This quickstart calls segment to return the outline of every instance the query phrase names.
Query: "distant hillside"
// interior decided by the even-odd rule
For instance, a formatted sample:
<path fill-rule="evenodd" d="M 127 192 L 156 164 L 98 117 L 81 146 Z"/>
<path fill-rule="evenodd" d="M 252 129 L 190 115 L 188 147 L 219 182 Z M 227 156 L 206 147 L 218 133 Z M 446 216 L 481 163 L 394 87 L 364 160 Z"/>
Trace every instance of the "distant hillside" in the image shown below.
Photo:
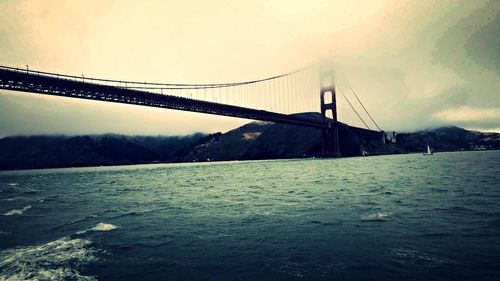
<path fill-rule="evenodd" d="M 134 164 L 156 162 L 165 162 L 177 159 L 189 152 L 192 146 L 206 141 L 207 135 L 199 134 L 182 137 L 170 137 L 130 136 L 108 134 L 106 135 L 76 136 L 31 136 L 9 137 L 0 139 L 0 169 L 15 169 L 69 167 Z"/>
<path fill-rule="evenodd" d="M 32 136 L 8 137 L 0 139 L 0 169 L 22 169 L 137 164 L 159 162 L 182 162 L 269 159 L 312 157 L 321 157 L 322 139 L 322 132 L 318 129 L 291 125 L 262 122 L 252 122 L 223 134 L 219 133 L 209 135 L 197 134 L 182 137 L 105 135 L 79 136 Z M 483 149 L 500 149 L 500 134 L 475 132 L 456 127 L 443 127 L 419 132 L 397 134 L 395 143 L 389 142 L 383 144 L 380 138 L 370 139 L 357 135 L 345 129 L 340 130 L 340 144 L 342 156 L 360 156 L 363 151 L 371 155 L 399 153 L 423 152 L 428 144 L 436 151 L 449 151 Z M 300 116 L 307 118 L 322 118 L 316 113 L 304 113 Z"/>
<path fill-rule="evenodd" d="M 320 157 L 322 150 L 322 131 L 319 129 L 285 124 L 261 122 L 253 122 L 213 138 L 206 143 L 201 144 L 194 148 L 183 160 L 184 162 L 200 161 L 247 160 L 276 159 L 310 157 Z M 389 153 L 381 143 L 381 139 L 369 140 L 363 138 L 355 135 L 348 131 L 340 131 L 340 145 L 343 156 L 354 156 L 361 155 L 362 148 L 370 150 L 375 154 Z M 310 119 L 318 119 L 322 117 L 319 113 L 302 113 L 296 115 Z"/>
<path fill-rule="evenodd" d="M 420 131 L 412 133 L 403 133 L 397 135 L 397 144 L 404 152 L 415 152 L 424 151 L 427 145 L 431 146 L 436 151 L 476 150 L 481 149 L 500 149 L 500 133 L 485 133 L 474 131 L 470 131 L 453 126 L 439 128 Z"/>

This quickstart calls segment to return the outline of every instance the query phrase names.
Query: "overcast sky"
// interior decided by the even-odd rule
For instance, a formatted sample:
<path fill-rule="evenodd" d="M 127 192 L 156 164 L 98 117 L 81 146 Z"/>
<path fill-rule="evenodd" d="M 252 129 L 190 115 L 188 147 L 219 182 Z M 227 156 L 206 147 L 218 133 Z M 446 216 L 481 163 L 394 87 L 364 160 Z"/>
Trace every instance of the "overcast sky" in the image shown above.
<path fill-rule="evenodd" d="M 405 131 L 451 124 L 477 130 L 500 131 L 500 1 L 374 1 L 299 1 L 287 0 L 265 1 L 60 1 L 43 1 L 1 0 L 0 5 L 0 64 L 54 72 L 125 80 L 179 82 L 210 82 L 250 80 L 275 75 L 299 68 L 319 59 L 331 57 L 363 100 L 366 106 L 383 129 Z M 185 112 L 4 91 L 0 91 L 0 135 L 112 133 L 180 135 L 198 131 L 207 132 L 226 131 L 250 121 L 241 119 Z"/>

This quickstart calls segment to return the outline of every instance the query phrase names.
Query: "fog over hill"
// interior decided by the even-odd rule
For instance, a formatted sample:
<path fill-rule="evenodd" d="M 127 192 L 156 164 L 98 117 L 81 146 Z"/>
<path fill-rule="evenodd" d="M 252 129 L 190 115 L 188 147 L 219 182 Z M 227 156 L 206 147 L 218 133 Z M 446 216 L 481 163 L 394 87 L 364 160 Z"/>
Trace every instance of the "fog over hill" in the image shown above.
<path fill-rule="evenodd" d="M 48 136 L 13 136 L 0 139 L 0 169 L 21 169 L 115 165 L 180 162 L 241 160 L 274 159 L 312 157 L 321 157 L 322 134 L 319 129 L 291 125 L 262 122 L 252 122 L 225 133 L 205 134 L 199 133 L 187 136 L 130 136 L 113 134 L 73 136 L 54 135 Z M 340 145 L 343 157 L 360 156 L 364 151 L 371 155 L 419 152 L 423 152 L 428 144 L 436 151 L 448 151 L 490 149 L 500 149 L 500 134 L 471 131 L 452 126 L 409 133 L 400 133 L 396 135 L 396 142 L 387 142 L 383 145 L 382 140 L 367 139 L 344 130 L 340 132 Z M 320 118 L 318 113 L 302 113 L 303 118 Z"/>

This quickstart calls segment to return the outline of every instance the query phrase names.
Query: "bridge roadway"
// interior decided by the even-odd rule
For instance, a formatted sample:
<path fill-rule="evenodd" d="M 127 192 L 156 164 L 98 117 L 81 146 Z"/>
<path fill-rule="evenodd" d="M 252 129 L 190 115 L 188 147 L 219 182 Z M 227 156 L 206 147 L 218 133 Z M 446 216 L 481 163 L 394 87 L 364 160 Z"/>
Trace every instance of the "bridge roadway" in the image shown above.
<path fill-rule="evenodd" d="M 211 114 L 280 123 L 325 129 L 331 127 L 328 123 L 321 120 L 313 120 L 294 115 L 290 115 L 261 110 L 180 97 L 137 90 L 138 89 L 129 89 L 122 87 L 85 82 L 85 78 L 81 78 L 73 77 L 73 79 L 63 78 L 52 75 L 39 74 L 36 72 L 25 70 L 18 70 L 13 68 L 0 66 L 0 89 L 25 92 L 92 100 L 111 102 L 179 110 Z M 375 137 L 382 132 L 351 126 L 338 121 L 338 126 L 351 131 L 355 133 Z"/>

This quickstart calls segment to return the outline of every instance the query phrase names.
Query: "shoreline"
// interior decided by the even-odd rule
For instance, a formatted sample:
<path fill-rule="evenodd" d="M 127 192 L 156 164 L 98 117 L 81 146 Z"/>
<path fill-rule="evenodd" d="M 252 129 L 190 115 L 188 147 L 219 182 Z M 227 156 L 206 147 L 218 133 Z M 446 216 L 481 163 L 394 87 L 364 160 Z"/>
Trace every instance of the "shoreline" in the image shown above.
<path fill-rule="evenodd" d="M 48 172 L 58 170 L 63 170 L 61 171 L 73 169 L 84 169 L 107 168 L 117 169 L 120 168 L 132 168 L 140 166 L 143 166 L 151 168 L 157 168 L 153 165 L 159 166 L 176 165 L 176 166 L 199 165 L 219 164 L 236 163 L 257 162 L 280 161 L 318 160 L 346 159 L 359 158 L 389 156 L 419 154 L 423 152 L 408 152 L 406 153 L 398 153 L 376 154 L 361 156 L 331 157 L 314 157 L 292 158 L 259 159 L 224 160 L 214 161 L 204 161 L 182 162 L 159 162 L 139 163 L 116 165 L 83 166 L 73 166 L 38 168 L 16 169 L 0 169 L 0 175 L 15 172 L 26 172 L 33 171 Z M 500 151 L 500 149 L 486 149 L 482 150 L 465 150 L 443 151 L 435 151 L 434 154 L 465 152 Z"/>

